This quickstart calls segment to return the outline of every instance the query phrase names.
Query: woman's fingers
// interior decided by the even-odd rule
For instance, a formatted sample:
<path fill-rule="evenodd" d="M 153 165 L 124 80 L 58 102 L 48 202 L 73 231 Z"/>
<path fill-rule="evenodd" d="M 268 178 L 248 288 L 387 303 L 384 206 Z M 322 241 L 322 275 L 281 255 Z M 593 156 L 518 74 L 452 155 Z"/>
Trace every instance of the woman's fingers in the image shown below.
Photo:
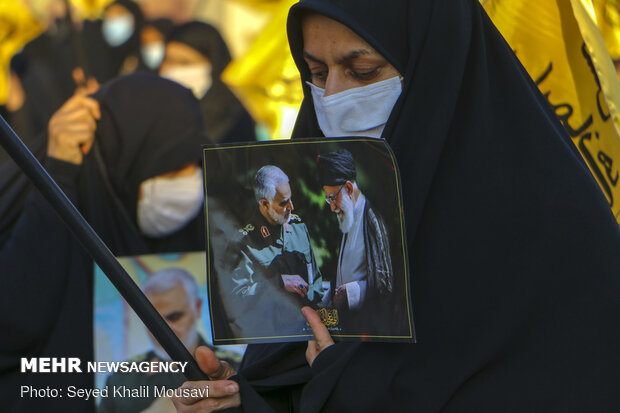
<path fill-rule="evenodd" d="M 334 344 L 334 342 L 329 332 L 316 312 L 311 308 L 306 306 L 302 308 L 302 312 L 313 332 L 315 339 L 308 341 L 308 347 L 306 351 L 306 358 L 309 364 L 312 365 L 317 355 L 326 348 Z"/>

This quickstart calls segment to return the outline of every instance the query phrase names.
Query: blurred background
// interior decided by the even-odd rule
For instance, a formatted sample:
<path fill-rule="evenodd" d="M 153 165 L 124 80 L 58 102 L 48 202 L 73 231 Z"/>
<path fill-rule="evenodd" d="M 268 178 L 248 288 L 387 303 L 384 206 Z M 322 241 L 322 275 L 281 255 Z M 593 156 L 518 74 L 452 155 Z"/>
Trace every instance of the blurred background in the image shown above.
<path fill-rule="evenodd" d="M 80 87 L 95 90 L 97 86 L 117 76 L 138 71 L 151 71 L 179 82 L 192 90 L 201 104 L 207 133 L 215 143 L 289 138 L 303 94 L 299 76 L 288 49 L 285 27 L 287 12 L 293 0 L 0 0 L 0 112 L 27 145 L 43 133 L 52 114 Z M 618 113 L 620 94 L 620 2 L 616 0 L 479 0 L 547 99 L 582 155 L 607 198 L 616 217 L 620 219 L 618 172 L 620 117 Z M 6 154 L 0 150 L 0 164 L 6 160 Z"/>
<path fill-rule="evenodd" d="M 48 119 L 55 110 L 72 95 L 76 87 L 92 78 L 100 84 L 117 76 L 138 71 L 159 72 L 167 41 L 179 26 L 197 21 L 209 24 L 217 32 L 201 36 L 196 30 L 190 35 L 184 35 L 176 42 L 192 48 L 208 60 L 211 78 L 209 92 L 217 92 L 216 83 L 221 79 L 242 103 L 256 123 L 256 138 L 261 139 L 288 138 L 302 97 L 298 74 L 288 51 L 285 28 L 286 14 L 293 1 L 267 0 L 141 0 L 135 1 L 85 0 L 1 0 L 0 5 L 0 94 L 1 113 L 24 140 L 44 130 Z M 186 86 L 196 81 L 196 71 L 185 70 Z M 213 37 L 221 36 L 225 45 L 215 49 Z M 187 66 L 197 62 L 185 60 Z"/>

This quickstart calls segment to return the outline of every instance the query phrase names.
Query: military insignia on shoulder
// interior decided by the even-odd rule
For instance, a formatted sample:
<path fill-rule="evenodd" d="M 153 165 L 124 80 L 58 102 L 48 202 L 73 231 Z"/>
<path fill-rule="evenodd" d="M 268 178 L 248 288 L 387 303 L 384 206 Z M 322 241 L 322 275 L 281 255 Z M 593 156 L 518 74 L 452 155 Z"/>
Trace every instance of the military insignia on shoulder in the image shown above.
<path fill-rule="evenodd" d="M 251 224 L 249 224 L 244 227 L 240 229 L 239 228 L 239 232 L 243 234 L 243 235 L 247 235 L 256 228 Z"/>
<path fill-rule="evenodd" d="M 289 222 L 302 222 L 301 218 L 297 215 L 296 214 L 292 214 L 291 213 Z"/>
<path fill-rule="evenodd" d="M 270 233 L 268 229 L 265 225 L 263 225 L 260 230 L 263 237 L 263 238 L 267 238 L 270 234 Z"/>
<path fill-rule="evenodd" d="M 323 323 L 326 327 L 335 327 L 339 324 L 338 309 L 332 309 L 321 308 L 317 312 Z"/>

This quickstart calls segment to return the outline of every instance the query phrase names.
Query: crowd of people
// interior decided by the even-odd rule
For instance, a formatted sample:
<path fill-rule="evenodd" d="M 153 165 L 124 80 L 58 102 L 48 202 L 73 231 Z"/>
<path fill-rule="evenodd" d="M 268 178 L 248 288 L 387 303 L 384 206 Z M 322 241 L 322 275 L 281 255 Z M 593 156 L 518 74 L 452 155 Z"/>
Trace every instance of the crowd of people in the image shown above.
<path fill-rule="evenodd" d="M 212 380 L 184 383 L 183 388 L 209 388 L 209 398 L 177 397 L 172 400 L 180 413 L 229 409 L 248 412 L 482 411 L 613 412 L 620 406 L 620 334 L 615 326 L 620 309 L 620 231 L 604 196 L 549 105 L 476 0 L 301 0 L 290 9 L 287 27 L 291 51 L 303 80 L 304 98 L 291 138 L 365 136 L 386 140 L 396 156 L 402 178 L 405 225 L 417 343 L 335 342 L 314 311 L 304 306 L 302 312 L 316 339 L 305 343 L 249 344 L 240 367 L 231 366 L 206 347 L 194 348 L 198 364 Z M 77 58 L 63 36 L 63 22 L 25 47 L 13 64 L 14 80 L 24 94 L 3 109 L 8 119 L 115 255 L 205 250 L 199 146 L 204 143 L 255 140 L 254 121 L 218 77 L 231 58 L 218 31 L 205 23 L 145 22 L 136 4 L 120 0 L 109 5 L 101 20 L 81 27 L 89 67 L 75 71 Z M 0 332 L 0 404 L 9 411 L 93 411 L 95 401 L 71 398 L 19 398 L 20 386 L 50 387 L 50 375 L 19 374 L 20 357 L 93 357 L 92 260 L 42 198 L 7 158 L 0 168 Z M 355 211 L 381 228 L 371 206 L 347 175 L 326 175 L 322 185 L 331 209 L 349 199 Z M 366 280 L 342 278 L 333 287 L 354 283 L 331 297 L 353 307 Z M 86 373 L 54 376 L 54 387 L 93 388 L 93 377 Z M 293 210 L 286 176 L 279 178 L 277 216 Z M 378 259 L 354 265 L 383 266 L 377 297 L 391 288 L 389 264 Z M 280 226 L 269 212 L 275 197 L 256 195 L 261 220 Z M 342 262 L 352 259 L 343 245 Z"/>
<path fill-rule="evenodd" d="M 172 20 L 164 17 L 147 20 L 138 4 L 131 0 L 117 0 L 106 7 L 100 19 L 72 22 L 65 9 L 56 10 L 44 32 L 25 46 L 11 61 L 10 95 L 6 104 L 0 108 L 0 112 L 24 141 L 30 143 L 47 130 L 47 124 L 52 114 L 81 87 L 89 84 L 91 93 L 98 85 L 123 75 L 140 72 L 158 73 L 191 89 L 199 100 L 207 131 L 213 142 L 236 140 L 250 141 L 256 139 L 253 120 L 236 97 L 221 80 L 221 74 L 231 60 L 229 49 L 216 27 L 201 21 L 188 21 L 175 24 Z"/>

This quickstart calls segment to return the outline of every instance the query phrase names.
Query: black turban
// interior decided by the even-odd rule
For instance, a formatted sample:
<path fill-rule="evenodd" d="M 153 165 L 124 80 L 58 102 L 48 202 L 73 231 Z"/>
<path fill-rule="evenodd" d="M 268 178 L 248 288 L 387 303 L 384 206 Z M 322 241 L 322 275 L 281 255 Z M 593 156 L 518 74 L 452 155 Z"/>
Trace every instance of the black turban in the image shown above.
<path fill-rule="evenodd" d="M 342 149 L 335 152 L 331 152 L 324 155 L 319 155 L 318 158 L 319 180 L 322 186 L 334 186 L 341 185 L 349 181 L 356 181 L 356 172 L 355 161 L 351 153 L 347 149 Z"/>

